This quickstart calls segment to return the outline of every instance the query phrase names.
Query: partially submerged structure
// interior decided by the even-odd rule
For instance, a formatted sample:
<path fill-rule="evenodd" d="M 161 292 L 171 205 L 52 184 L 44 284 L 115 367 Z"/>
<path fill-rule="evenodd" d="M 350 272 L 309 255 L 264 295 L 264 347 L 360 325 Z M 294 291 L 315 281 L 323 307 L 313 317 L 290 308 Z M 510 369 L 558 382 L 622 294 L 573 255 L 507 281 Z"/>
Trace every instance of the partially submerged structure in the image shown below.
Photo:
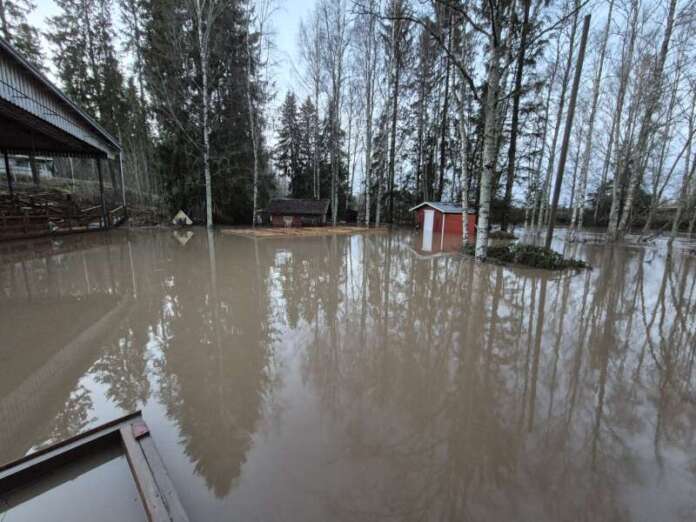
<path fill-rule="evenodd" d="M 439 202 L 432 202 L 426 201 L 410 209 L 410 212 L 416 212 L 416 226 L 426 232 L 432 232 L 438 234 L 452 234 L 461 236 L 463 231 L 463 216 L 464 210 L 461 205 L 455 203 Z M 473 208 L 466 211 L 466 220 L 469 237 L 475 237 L 476 233 L 477 213 Z"/>
<path fill-rule="evenodd" d="M 142 519 L 161 522 L 188 522 L 188 518 L 140 412 L 136 412 L 100 426 L 74 437 L 39 450 L 8 464 L 0 465 L 0 497 L 3 501 L 0 511 L 10 519 L 29 520 L 84 520 L 88 513 L 91 519 L 107 520 L 131 520 Z M 125 475 L 121 481 L 110 476 L 118 473 Z"/>
<path fill-rule="evenodd" d="M 121 147 L 117 140 L 82 109 L 73 102 L 4 39 L 0 38 L 0 144 L 7 194 L 0 197 L 0 238 L 32 236 L 49 233 L 94 228 L 109 228 L 126 218 L 126 201 L 121 158 Z M 99 204 L 85 209 L 78 208 L 70 201 L 63 201 L 60 194 L 46 197 L 37 190 L 32 192 L 31 197 L 18 198 L 10 157 L 14 155 L 26 157 L 36 185 L 39 185 L 38 157 L 73 157 L 94 159 L 99 187 Z M 115 192 L 120 180 L 120 204 L 108 206 L 104 196 L 103 161 L 118 159 L 119 176 L 113 178 L 112 186 Z"/>
<path fill-rule="evenodd" d="M 321 226 L 327 223 L 330 207 L 330 203 L 328 199 L 306 199 L 276 198 L 271 201 L 265 211 L 271 225 L 277 227 Z"/>

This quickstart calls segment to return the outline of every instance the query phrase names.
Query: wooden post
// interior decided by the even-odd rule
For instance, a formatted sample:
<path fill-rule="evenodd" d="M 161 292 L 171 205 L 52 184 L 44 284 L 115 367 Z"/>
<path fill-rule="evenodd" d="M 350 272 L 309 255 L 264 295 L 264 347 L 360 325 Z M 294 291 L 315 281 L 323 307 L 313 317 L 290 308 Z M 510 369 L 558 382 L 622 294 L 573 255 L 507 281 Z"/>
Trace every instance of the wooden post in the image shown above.
<path fill-rule="evenodd" d="M 97 169 L 99 183 L 100 195 L 101 212 L 102 224 L 102 228 L 109 228 L 108 218 L 106 210 L 106 205 L 104 197 L 104 193 L 103 178 L 102 171 L 101 162 L 99 158 L 95 158 L 95 161 Z"/>
<path fill-rule="evenodd" d="M 4 162 L 6 173 L 7 181 L 9 192 L 10 197 L 12 198 L 13 196 L 13 186 L 11 173 L 10 169 L 8 156 L 7 151 L 4 151 Z"/>
<path fill-rule="evenodd" d="M 552 241 L 555 224 L 556 213 L 561 191 L 565 165 L 567 157 L 570 137 L 573 124 L 575 110 L 579 85 L 581 77 L 589 30 L 591 15 L 587 14 L 584 19 L 583 31 L 577 61 L 567 116 L 557 174 L 555 182 L 552 202 L 550 210 L 548 226 L 545 243 L 546 248 L 550 248 Z"/>
<path fill-rule="evenodd" d="M 127 209 L 126 190 L 124 176 L 123 167 L 122 152 L 119 152 L 119 163 L 118 163 L 120 179 L 121 183 L 122 195 L 124 218 L 127 218 L 127 213 L 128 215 Z"/>
<path fill-rule="evenodd" d="M 32 132 L 31 136 L 32 146 L 32 150 L 29 155 L 30 167 L 32 178 L 34 185 L 38 187 L 40 184 L 40 176 L 36 162 L 36 153 L 34 141 L 34 135 Z"/>

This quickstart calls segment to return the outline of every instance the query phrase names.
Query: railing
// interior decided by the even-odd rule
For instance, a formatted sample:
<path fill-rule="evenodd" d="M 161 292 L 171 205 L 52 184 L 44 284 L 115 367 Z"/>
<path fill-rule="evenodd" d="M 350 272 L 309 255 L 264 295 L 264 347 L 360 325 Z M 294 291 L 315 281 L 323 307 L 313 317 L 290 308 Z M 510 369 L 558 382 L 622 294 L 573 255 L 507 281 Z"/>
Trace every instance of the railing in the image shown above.
<path fill-rule="evenodd" d="M 103 216 L 101 204 L 83 209 L 76 208 L 56 207 L 46 202 L 41 202 L 28 209 L 18 206 L 6 206 L 4 210 L 0 207 L 0 239 L 6 239 L 47 235 L 89 230 L 105 229 L 117 226 L 124 222 L 127 216 L 125 207 L 119 206 L 109 210 Z"/>

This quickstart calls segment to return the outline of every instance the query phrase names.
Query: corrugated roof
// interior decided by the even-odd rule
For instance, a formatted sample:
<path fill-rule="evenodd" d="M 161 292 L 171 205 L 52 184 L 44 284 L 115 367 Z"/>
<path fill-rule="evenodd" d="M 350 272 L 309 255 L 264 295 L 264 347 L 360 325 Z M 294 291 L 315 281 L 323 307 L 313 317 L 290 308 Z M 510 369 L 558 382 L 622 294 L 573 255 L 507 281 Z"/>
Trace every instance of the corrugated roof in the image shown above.
<path fill-rule="evenodd" d="M 449 202 L 428 202 L 430 201 L 421 203 L 410 209 L 410 211 L 414 211 L 424 206 L 429 206 L 443 213 L 462 213 L 463 211 L 461 204 Z M 468 210 L 471 211 L 471 209 Z"/>
<path fill-rule="evenodd" d="M 96 151 L 108 157 L 121 151 L 121 147 L 117 140 L 86 112 L 71 100 L 59 89 L 33 64 L 25 58 L 5 40 L 0 37 L 0 116 L 8 119 L 3 122 L 9 132 L 3 135 L 5 149 L 14 152 L 29 150 L 52 154 L 63 152 L 92 156 Z M 9 129 L 10 125 L 30 128 L 34 134 L 34 142 L 29 145 L 22 145 L 12 133 L 20 133 L 15 128 Z"/>
<path fill-rule="evenodd" d="M 265 211 L 270 214 L 297 215 L 324 215 L 328 212 L 329 204 L 329 199 L 323 199 L 317 200 L 311 199 L 276 198 L 272 200 Z"/>

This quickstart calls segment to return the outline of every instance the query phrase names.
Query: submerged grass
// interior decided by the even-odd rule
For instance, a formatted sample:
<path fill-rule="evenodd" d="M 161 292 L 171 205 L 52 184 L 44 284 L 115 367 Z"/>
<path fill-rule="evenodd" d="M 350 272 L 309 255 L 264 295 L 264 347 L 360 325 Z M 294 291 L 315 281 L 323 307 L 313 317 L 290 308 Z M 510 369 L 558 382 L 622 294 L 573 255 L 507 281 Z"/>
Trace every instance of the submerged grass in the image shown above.
<path fill-rule="evenodd" d="M 511 245 L 489 247 L 487 260 L 504 264 L 511 264 L 534 268 L 550 270 L 577 269 L 588 269 L 592 267 L 582 260 L 576 259 L 566 259 L 556 251 L 543 247 L 521 244 L 509 244 Z M 475 255 L 475 247 L 472 245 L 466 245 L 463 249 L 464 254 Z"/>

